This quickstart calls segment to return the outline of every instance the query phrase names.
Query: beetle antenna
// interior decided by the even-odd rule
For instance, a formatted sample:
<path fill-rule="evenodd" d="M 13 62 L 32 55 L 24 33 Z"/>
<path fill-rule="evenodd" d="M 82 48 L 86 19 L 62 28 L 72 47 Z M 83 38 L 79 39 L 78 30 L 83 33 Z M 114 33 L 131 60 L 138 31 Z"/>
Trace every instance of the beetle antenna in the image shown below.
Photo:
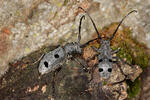
<path fill-rule="evenodd" d="M 102 40 L 102 39 L 99 33 L 93 20 L 89 14 L 88 15 L 87 11 L 85 11 L 82 7 L 78 7 L 81 9 L 87 14 L 91 21 L 94 27 L 99 39 Z"/>
<path fill-rule="evenodd" d="M 80 19 L 79 29 L 78 40 L 79 45 L 80 44 L 81 36 L 81 26 L 83 18 L 85 19 L 85 15 L 83 15 Z"/>
<path fill-rule="evenodd" d="M 81 35 L 81 30 L 82 20 L 85 19 L 85 15 L 83 15 L 80 19 L 79 29 L 78 42 L 78 43 L 80 46 L 82 48 L 88 45 L 89 43 L 94 41 L 98 39 L 99 38 L 97 38 L 90 40 L 84 44 L 82 45 L 80 45 Z"/>
<path fill-rule="evenodd" d="M 109 40 L 112 40 L 119 28 L 122 23 L 127 16 L 134 12 L 138 12 L 135 10 L 133 10 L 127 14 L 120 22 L 113 34 L 110 38 Z"/>
<path fill-rule="evenodd" d="M 79 47 L 83 48 L 86 47 L 89 43 L 94 41 L 99 39 L 97 38 L 90 40 L 84 44 L 83 44 Z"/>

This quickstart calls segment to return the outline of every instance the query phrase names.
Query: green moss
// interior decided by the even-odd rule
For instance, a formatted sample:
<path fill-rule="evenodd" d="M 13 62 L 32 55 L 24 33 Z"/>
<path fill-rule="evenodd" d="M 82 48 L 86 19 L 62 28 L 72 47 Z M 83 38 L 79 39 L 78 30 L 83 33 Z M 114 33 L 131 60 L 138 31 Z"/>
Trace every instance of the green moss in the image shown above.
<path fill-rule="evenodd" d="M 53 19 L 57 16 L 58 12 L 55 12 L 55 13 L 52 19 Z"/>
<path fill-rule="evenodd" d="M 107 83 L 107 81 L 103 81 L 103 85 L 106 85 Z"/>
<path fill-rule="evenodd" d="M 140 78 L 138 78 L 133 82 L 132 82 L 128 80 L 127 83 L 129 86 L 129 88 L 127 89 L 128 95 L 129 100 L 130 99 L 135 97 L 140 93 L 141 87 L 141 82 Z"/>
<path fill-rule="evenodd" d="M 62 44 L 66 42 L 66 40 L 62 38 L 60 38 L 58 44 L 62 45 Z"/>
<path fill-rule="evenodd" d="M 128 38 L 132 39 L 132 30 L 131 32 L 130 28 L 126 27 L 124 27 L 123 32 L 124 33 L 126 34 Z"/>
<path fill-rule="evenodd" d="M 118 52 L 117 56 L 123 59 L 126 59 L 126 62 L 130 64 L 132 63 L 132 58 L 127 49 L 122 47 L 121 49 L 120 47 L 120 52 Z"/>
<path fill-rule="evenodd" d="M 104 26 L 102 30 L 108 30 L 112 27 L 119 24 L 118 22 L 114 22 L 114 23 L 109 24 L 111 25 L 105 26 Z"/>
<path fill-rule="evenodd" d="M 132 45 L 131 43 L 123 42 L 121 44 L 121 48 L 123 48 L 123 50 L 122 50 L 118 53 L 122 55 L 121 56 L 119 57 L 123 58 L 121 57 L 123 54 L 124 52 L 125 54 L 123 55 L 126 55 L 127 59 L 127 60 L 131 61 L 132 59 L 132 63 L 130 64 L 134 65 L 138 65 L 143 69 L 147 67 L 148 65 L 148 61 L 149 57 L 148 56 L 145 52 L 145 47 L 144 49 L 141 45 L 137 44 L 133 46 Z"/>
<path fill-rule="evenodd" d="M 65 0 L 63 4 L 63 6 L 66 6 L 69 1 L 70 0 Z"/>
<path fill-rule="evenodd" d="M 146 55 L 142 50 L 137 52 L 136 53 L 137 56 L 133 56 L 132 54 L 133 58 L 133 63 L 137 65 L 141 66 L 142 69 L 146 68 L 148 65 L 148 55 Z"/>
<path fill-rule="evenodd" d="M 131 56 L 126 48 L 121 47 L 119 52 L 117 53 L 117 57 L 120 57 L 122 59 L 126 59 L 126 62 L 130 64 L 132 63 L 132 56 Z M 115 47 L 111 47 L 111 48 L 113 51 L 118 49 Z"/>
<path fill-rule="evenodd" d="M 117 56 L 123 59 L 125 58 L 127 63 L 134 65 L 138 65 L 143 69 L 147 67 L 148 65 L 148 61 L 149 55 L 147 55 L 145 51 L 146 50 L 145 46 L 146 47 L 143 43 L 139 43 L 137 40 L 132 38 L 132 31 L 127 27 L 123 27 L 123 34 L 119 35 L 124 37 L 122 39 L 120 38 L 116 38 L 111 48 L 113 49 L 111 50 L 115 50 L 119 47 L 118 46 L 122 49 L 117 53 Z M 129 86 L 128 91 L 127 89 L 128 94 L 128 98 L 130 99 L 136 97 L 138 95 L 139 95 L 141 88 L 141 82 L 140 77 L 138 78 L 133 82 L 132 82 L 129 80 L 126 81 L 128 86 Z M 118 35 L 120 34 L 115 34 Z"/>
<path fill-rule="evenodd" d="M 95 42 L 93 45 L 93 43 L 86 46 L 91 48 L 91 46 L 95 47 L 96 48 L 100 48 L 101 44 L 99 42 Z"/>
<path fill-rule="evenodd" d="M 47 53 L 52 50 L 56 48 L 58 46 L 43 46 L 40 51 L 42 54 L 45 53 Z"/>

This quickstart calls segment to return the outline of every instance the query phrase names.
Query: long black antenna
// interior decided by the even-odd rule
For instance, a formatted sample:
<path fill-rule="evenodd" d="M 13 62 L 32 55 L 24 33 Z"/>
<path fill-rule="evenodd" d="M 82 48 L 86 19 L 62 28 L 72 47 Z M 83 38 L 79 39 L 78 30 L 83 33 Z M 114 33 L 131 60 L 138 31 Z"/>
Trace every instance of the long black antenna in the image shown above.
<path fill-rule="evenodd" d="M 99 33 L 93 20 L 89 14 L 88 15 L 87 11 L 85 11 L 82 7 L 78 7 L 81 9 L 87 14 L 91 21 L 95 29 L 99 39 L 102 40 L 102 39 Z"/>
<path fill-rule="evenodd" d="M 84 44 L 83 44 L 79 47 L 83 48 L 89 44 L 89 43 L 99 39 L 100 38 L 97 38 L 90 40 Z"/>
<path fill-rule="evenodd" d="M 120 22 L 113 34 L 110 38 L 109 40 L 112 40 L 119 28 L 122 23 L 127 16 L 134 12 L 138 12 L 136 10 L 132 10 L 134 11 L 129 12 Z"/>
<path fill-rule="evenodd" d="M 85 19 L 85 15 L 83 15 L 80 19 L 79 29 L 78 40 L 79 45 L 80 44 L 81 36 L 81 26 L 83 18 Z"/>
<path fill-rule="evenodd" d="M 81 30 L 82 20 L 85 19 L 85 15 L 83 15 L 80 19 L 79 28 L 78 41 L 78 43 L 80 46 L 82 48 L 86 46 L 91 42 L 94 42 L 92 41 L 99 39 L 97 38 L 90 40 L 84 44 L 82 45 L 80 45 L 81 35 Z"/>

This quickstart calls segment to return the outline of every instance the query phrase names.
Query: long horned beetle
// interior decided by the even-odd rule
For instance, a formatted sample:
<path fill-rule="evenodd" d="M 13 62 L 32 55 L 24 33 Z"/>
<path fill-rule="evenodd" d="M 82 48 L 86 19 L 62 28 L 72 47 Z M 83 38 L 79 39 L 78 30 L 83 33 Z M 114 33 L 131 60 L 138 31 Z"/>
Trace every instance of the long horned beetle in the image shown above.
<path fill-rule="evenodd" d="M 118 57 L 112 57 L 112 54 L 119 52 L 119 47 L 117 50 L 113 51 L 112 51 L 110 46 L 110 42 L 114 37 L 117 32 L 117 31 L 124 20 L 127 16 L 134 12 L 138 12 L 135 10 L 134 10 L 128 13 L 120 22 L 116 29 L 111 37 L 107 40 L 102 39 L 102 38 L 99 33 L 94 22 L 90 16 L 83 8 L 79 7 L 81 9 L 85 12 L 90 19 L 94 27 L 98 37 L 99 40 L 100 38 L 100 44 L 101 44 L 100 48 L 96 48 L 92 46 L 93 50 L 97 52 L 99 54 L 97 54 L 93 57 L 91 59 L 95 58 L 97 55 L 98 59 L 98 64 L 95 66 L 98 66 L 98 70 L 101 77 L 105 79 L 108 79 L 110 77 L 112 70 L 113 63 L 117 63 L 115 62 L 119 59 L 122 60 Z M 113 59 L 116 59 L 116 61 L 113 61 Z"/>
<path fill-rule="evenodd" d="M 81 32 L 81 25 L 83 18 L 85 18 L 84 14 L 80 19 L 79 30 L 78 37 L 78 41 L 76 42 L 68 43 L 63 46 L 60 46 L 52 51 L 48 52 L 50 53 L 45 54 L 41 61 L 40 62 L 38 70 L 39 70 L 40 74 L 42 74 L 42 75 L 55 70 L 59 68 L 61 63 L 63 63 L 67 57 L 68 55 L 81 54 L 82 54 L 82 48 L 84 47 L 91 42 L 97 39 L 98 38 L 89 41 L 84 44 L 81 45 L 80 43 L 81 37 L 80 30 Z M 82 66 L 84 67 L 83 64 Z"/>
<path fill-rule="evenodd" d="M 74 59 L 73 55 L 76 54 L 80 54 L 80 56 L 83 52 L 83 48 L 91 42 L 95 40 L 100 40 L 100 44 L 101 44 L 100 48 L 96 48 L 92 46 L 93 50 L 94 50 L 98 53 L 91 58 L 92 59 L 96 57 L 98 58 L 98 64 L 95 65 L 98 66 L 99 73 L 102 78 L 107 79 L 110 77 L 112 70 L 113 63 L 119 62 L 117 60 L 121 58 L 117 57 L 112 57 L 112 54 L 119 52 L 119 49 L 112 51 L 111 47 L 110 46 L 110 42 L 114 37 L 117 31 L 124 20 L 127 16 L 134 12 L 138 12 L 135 10 L 134 10 L 128 13 L 120 22 L 113 34 L 108 40 L 104 40 L 100 35 L 93 20 L 90 16 L 83 8 L 79 7 L 81 9 L 85 12 L 90 19 L 93 25 L 98 37 L 94 39 L 90 40 L 84 44 L 80 45 L 81 36 L 80 31 L 81 33 L 81 27 L 82 21 L 85 17 L 85 15 L 83 15 L 80 19 L 79 27 L 78 40 L 77 42 L 68 43 L 63 46 L 60 46 L 52 51 L 44 55 L 40 62 L 38 70 L 39 70 L 39 73 L 43 75 L 43 74 L 50 73 L 48 72 L 54 71 L 52 85 L 52 93 L 54 98 L 55 96 L 55 79 L 54 79 L 56 75 L 58 70 L 63 62 L 67 59 L 70 54 Z M 88 68 L 83 65 L 77 60 L 75 61 L 79 62 L 83 67 L 83 69 L 86 68 L 84 69 Z M 113 59 L 116 59 L 116 62 L 113 61 Z"/>
<path fill-rule="evenodd" d="M 83 15 L 80 19 L 79 27 L 78 40 L 77 42 L 67 43 L 66 45 L 62 46 L 60 46 L 52 51 L 44 55 L 44 56 L 40 62 L 38 70 L 42 74 L 49 73 L 47 72 L 53 71 L 60 67 L 60 63 L 62 63 L 66 59 L 68 55 L 81 54 L 82 54 L 82 48 L 83 48 L 88 44 L 93 41 L 99 39 L 100 41 L 101 47 L 99 48 L 91 47 L 99 54 L 97 54 L 92 58 L 91 59 L 95 58 L 97 55 L 98 59 L 98 64 L 97 64 L 100 76 L 106 79 L 110 77 L 112 71 L 112 67 L 113 63 L 117 63 L 112 60 L 114 59 L 118 60 L 118 57 L 112 57 L 112 54 L 119 52 L 119 49 L 112 51 L 110 46 L 110 42 L 114 37 L 117 32 L 117 31 L 124 20 L 127 16 L 134 12 L 138 12 L 135 10 L 134 10 L 128 13 L 120 22 L 116 29 L 111 37 L 107 40 L 102 39 L 92 18 L 91 17 L 83 8 L 79 7 L 81 9 L 85 12 L 90 19 L 92 23 L 97 34 L 98 38 L 91 40 L 82 45 L 80 44 L 81 36 L 80 31 L 81 33 L 81 27 L 82 21 L 85 17 L 85 15 Z M 82 64 L 81 65 L 84 67 Z"/>

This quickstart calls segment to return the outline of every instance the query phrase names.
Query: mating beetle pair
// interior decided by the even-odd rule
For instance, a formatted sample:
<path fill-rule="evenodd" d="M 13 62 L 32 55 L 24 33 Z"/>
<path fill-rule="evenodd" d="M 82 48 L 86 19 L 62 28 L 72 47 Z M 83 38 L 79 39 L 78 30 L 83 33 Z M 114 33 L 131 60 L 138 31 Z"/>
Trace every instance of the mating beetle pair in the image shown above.
<path fill-rule="evenodd" d="M 82 48 L 83 48 L 89 43 L 97 39 L 101 39 L 100 40 L 101 47 L 99 48 L 91 47 L 99 54 L 97 54 L 93 57 L 98 57 L 98 62 L 97 66 L 98 66 L 99 73 L 101 77 L 106 79 L 110 77 L 112 70 L 113 63 L 116 63 L 112 60 L 115 59 L 119 59 L 116 57 L 112 57 L 112 54 L 116 53 L 120 50 L 119 49 L 112 51 L 110 47 L 110 42 L 114 37 L 116 33 L 119 28 L 119 27 L 125 18 L 130 14 L 138 11 L 134 10 L 128 13 L 120 22 L 116 29 L 111 37 L 107 40 L 102 39 L 102 38 L 99 33 L 93 20 L 90 16 L 83 8 L 79 7 L 81 9 L 85 12 L 90 19 L 92 23 L 97 34 L 98 38 L 91 40 L 82 45 L 80 43 L 81 37 L 81 33 L 80 35 L 82 21 L 85 16 L 83 15 L 80 20 L 79 29 L 78 41 L 73 43 L 67 43 L 66 45 L 62 46 L 60 46 L 52 51 L 51 51 L 44 56 L 40 62 L 38 71 L 42 74 L 49 73 L 47 72 L 53 71 L 60 67 L 60 64 L 64 62 L 68 55 L 81 54 L 82 54 Z"/>

